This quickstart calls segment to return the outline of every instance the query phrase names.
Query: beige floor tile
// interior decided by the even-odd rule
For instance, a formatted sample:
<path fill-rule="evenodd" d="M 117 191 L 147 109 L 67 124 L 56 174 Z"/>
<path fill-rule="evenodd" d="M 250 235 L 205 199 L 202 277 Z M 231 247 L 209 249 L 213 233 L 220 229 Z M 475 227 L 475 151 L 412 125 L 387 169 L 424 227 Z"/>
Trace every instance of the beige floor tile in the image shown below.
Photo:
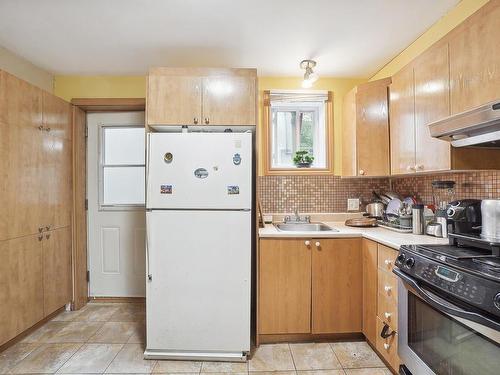
<path fill-rule="evenodd" d="M 229 362 L 203 362 L 201 369 L 201 373 L 244 373 L 248 372 L 248 363 L 244 362 L 245 363 Z"/>
<path fill-rule="evenodd" d="M 79 373 L 103 373 L 118 353 L 122 348 L 123 344 L 85 344 L 59 369 L 58 373 L 72 374 Z"/>
<path fill-rule="evenodd" d="M 51 337 L 65 327 L 71 323 L 69 322 L 64 322 L 58 321 L 54 322 L 50 321 L 40 327 L 28 336 L 21 341 L 24 343 L 43 343 L 47 341 Z"/>
<path fill-rule="evenodd" d="M 54 373 L 79 349 L 82 344 L 59 343 L 61 344 L 42 344 L 11 370 L 11 373 L 18 374 L 45 373 Z"/>
<path fill-rule="evenodd" d="M 164 360 L 159 360 L 153 370 L 153 373 L 199 373 L 201 368 L 202 362 L 198 361 L 186 361 Z"/>
<path fill-rule="evenodd" d="M 292 355 L 296 370 L 310 370 L 333 369 L 341 369 L 342 367 L 335 355 L 332 349 L 328 343 L 301 343 L 299 344 L 290 344 Z"/>
<path fill-rule="evenodd" d="M 46 342 L 51 343 L 82 343 L 86 342 L 89 338 L 97 332 L 103 323 L 101 322 L 68 322 L 68 324 L 58 331 L 53 334 L 49 337 L 45 339 Z"/>
<path fill-rule="evenodd" d="M 249 363 L 249 371 L 278 371 L 295 370 L 290 350 L 288 344 L 274 344 L 272 345 L 262 345 L 257 349 Z"/>
<path fill-rule="evenodd" d="M 150 373 L 156 364 L 156 360 L 144 360 L 144 347 L 140 344 L 125 344 L 106 370 L 106 373 Z"/>
<path fill-rule="evenodd" d="M 79 311 L 64 311 L 60 313 L 51 320 L 53 321 L 74 321 L 78 315 L 79 316 L 81 314 L 81 310 L 77 310 Z"/>
<path fill-rule="evenodd" d="M 80 314 L 75 318 L 75 321 L 102 321 L 100 322 L 108 321 L 115 312 L 118 311 L 119 307 L 112 304 L 87 304 L 82 310 Z"/>
<path fill-rule="evenodd" d="M 363 368 L 361 369 L 345 369 L 346 375 L 392 375 L 392 373 L 389 369 L 385 368 Z"/>
<path fill-rule="evenodd" d="M 146 324 L 145 322 L 141 322 L 134 325 L 134 330 L 132 334 L 128 340 L 127 343 L 131 344 L 134 343 L 144 344 L 146 339 Z"/>
<path fill-rule="evenodd" d="M 211 375 L 247 375 L 250 373 L 246 372 L 212 372 L 214 373 L 209 373 Z M 186 373 L 184 373 L 181 375 L 186 375 Z M 195 374 L 200 374 L 198 373 L 197 373 Z M 204 374 L 208 374 L 208 373 L 206 373 Z"/>
<path fill-rule="evenodd" d="M 297 371 L 297 375 L 345 375 L 345 374 L 344 370 L 340 369 L 331 369 L 329 370 L 313 370 L 301 371 Z"/>
<path fill-rule="evenodd" d="M 330 344 L 343 368 L 386 367 L 377 355 L 366 342 L 347 342 L 343 343 L 339 342 Z"/>
<path fill-rule="evenodd" d="M 252 375 L 295 375 L 298 373 L 294 370 L 290 370 L 288 371 L 266 371 L 252 372 Z M 213 375 L 212 373 L 211 375 Z"/>
<path fill-rule="evenodd" d="M 106 322 L 100 328 L 91 338 L 90 336 L 89 342 L 98 343 L 127 343 L 132 334 L 133 334 L 139 330 L 139 324 L 132 322 Z"/>
<path fill-rule="evenodd" d="M 141 322 L 145 321 L 145 308 L 144 304 L 124 304 L 119 306 L 118 310 L 110 317 L 109 321 L 126 322 Z"/>
<path fill-rule="evenodd" d="M 21 343 L 21 342 L 14 345 L 6 350 L 0 354 L 0 374 L 4 374 L 17 365 L 21 361 L 25 358 L 41 344 L 34 343 Z"/>

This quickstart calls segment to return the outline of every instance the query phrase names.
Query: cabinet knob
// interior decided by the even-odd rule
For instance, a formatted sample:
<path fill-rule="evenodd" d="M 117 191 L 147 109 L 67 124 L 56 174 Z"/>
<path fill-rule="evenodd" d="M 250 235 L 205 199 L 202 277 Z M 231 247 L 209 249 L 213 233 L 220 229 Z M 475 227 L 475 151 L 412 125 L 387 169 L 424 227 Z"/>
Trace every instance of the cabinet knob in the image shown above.
<path fill-rule="evenodd" d="M 52 130 L 50 129 L 52 128 L 48 127 L 44 129 L 46 132 L 50 132 Z"/>
<path fill-rule="evenodd" d="M 198 118 L 196 117 L 194 117 L 193 122 L 195 125 L 198 124 Z"/>
<path fill-rule="evenodd" d="M 45 227 L 45 230 L 48 231 L 51 229 L 51 225 L 49 225 Z"/>
<path fill-rule="evenodd" d="M 414 171 L 415 170 L 415 166 L 407 166 L 407 171 Z"/>
<path fill-rule="evenodd" d="M 44 227 L 39 227 L 38 230 L 40 234 L 44 229 Z"/>
<path fill-rule="evenodd" d="M 315 241 L 315 246 L 317 247 L 321 247 L 319 246 L 321 245 L 319 241 L 317 241 L 316 243 Z"/>
<path fill-rule="evenodd" d="M 209 124 L 209 122 L 210 122 L 208 117 L 207 116 L 204 120 L 205 124 Z"/>
<path fill-rule="evenodd" d="M 416 167 L 416 169 L 421 170 L 423 170 L 424 169 L 424 165 L 422 164 L 417 164 Z"/>
<path fill-rule="evenodd" d="M 392 287 L 390 286 L 384 286 L 384 290 L 389 294 L 392 289 Z"/>
<path fill-rule="evenodd" d="M 41 126 L 38 126 L 38 130 L 43 131 L 44 129 L 43 125 L 39 125 Z"/>
<path fill-rule="evenodd" d="M 307 246 L 310 246 L 310 241 L 307 240 L 303 243 Z"/>
<path fill-rule="evenodd" d="M 387 266 L 391 265 L 392 261 L 390 259 L 386 259 L 384 262 Z"/>
<path fill-rule="evenodd" d="M 387 312 L 385 312 L 384 315 L 386 319 L 388 319 L 393 315 L 391 313 Z"/>
<path fill-rule="evenodd" d="M 48 235 L 47 233 L 45 237 L 47 238 L 45 239 L 49 239 L 51 235 L 49 232 Z"/>
<path fill-rule="evenodd" d="M 365 175 L 365 171 L 362 169 L 359 170 L 359 175 Z"/>
<path fill-rule="evenodd" d="M 384 349 L 388 350 L 390 348 L 390 344 L 386 343 L 384 343 Z"/>
<path fill-rule="evenodd" d="M 41 234 L 38 236 L 38 240 L 41 241 L 43 240 L 43 234 Z"/>

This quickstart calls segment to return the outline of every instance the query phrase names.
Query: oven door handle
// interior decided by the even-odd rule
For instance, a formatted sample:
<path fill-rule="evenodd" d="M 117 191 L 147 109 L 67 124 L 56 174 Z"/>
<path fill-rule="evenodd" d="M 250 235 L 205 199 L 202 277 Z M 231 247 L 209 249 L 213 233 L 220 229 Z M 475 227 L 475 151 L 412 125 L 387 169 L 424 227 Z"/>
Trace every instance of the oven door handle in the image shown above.
<path fill-rule="evenodd" d="M 423 288 L 413 279 L 395 267 L 392 271 L 414 290 L 418 295 L 423 300 L 433 307 L 450 315 L 465 319 L 486 326 L 495 330 L 500 331 L 500 324 L 480 314 L 462 309 L 431 292 Z"/>

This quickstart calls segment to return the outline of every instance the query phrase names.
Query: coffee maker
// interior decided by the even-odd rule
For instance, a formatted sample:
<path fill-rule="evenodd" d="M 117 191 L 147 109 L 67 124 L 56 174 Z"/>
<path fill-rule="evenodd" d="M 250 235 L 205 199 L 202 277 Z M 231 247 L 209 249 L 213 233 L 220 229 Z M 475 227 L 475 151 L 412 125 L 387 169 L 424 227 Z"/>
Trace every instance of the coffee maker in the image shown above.
<path fill-rule="evenodd" d="M 467 236 L 476 237 L 480 235 L 482 222 L 481 205 L 481 200 L 473 199 L 465 199 L 463 200 L 457 200 L 449 203 L 446 214 L 447 214 L 448 226 L 448 232 L 460 235 Z"/>

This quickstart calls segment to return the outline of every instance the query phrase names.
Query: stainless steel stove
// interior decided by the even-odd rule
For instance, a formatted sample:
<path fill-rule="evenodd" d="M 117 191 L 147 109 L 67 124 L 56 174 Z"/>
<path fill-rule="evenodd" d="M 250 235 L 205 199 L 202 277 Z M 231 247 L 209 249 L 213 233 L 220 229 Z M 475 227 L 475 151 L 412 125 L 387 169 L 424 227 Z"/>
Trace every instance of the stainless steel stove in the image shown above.
<path fill-rule="evenodd" d="M 485 241 L 477 237 L 460 235 L 456 236 L 451 234 L 450 245 L 410 245 L 401 247 L 396 262 L 396 267 L 393 272 L 399 277 L 398 294 L 399 328 L 399 354 L 405 366 L 401 369 L 402 373 L 459 375 L 474 374 L 498 374 L 500 367 L 500 258 L 497 244 Z"/>

